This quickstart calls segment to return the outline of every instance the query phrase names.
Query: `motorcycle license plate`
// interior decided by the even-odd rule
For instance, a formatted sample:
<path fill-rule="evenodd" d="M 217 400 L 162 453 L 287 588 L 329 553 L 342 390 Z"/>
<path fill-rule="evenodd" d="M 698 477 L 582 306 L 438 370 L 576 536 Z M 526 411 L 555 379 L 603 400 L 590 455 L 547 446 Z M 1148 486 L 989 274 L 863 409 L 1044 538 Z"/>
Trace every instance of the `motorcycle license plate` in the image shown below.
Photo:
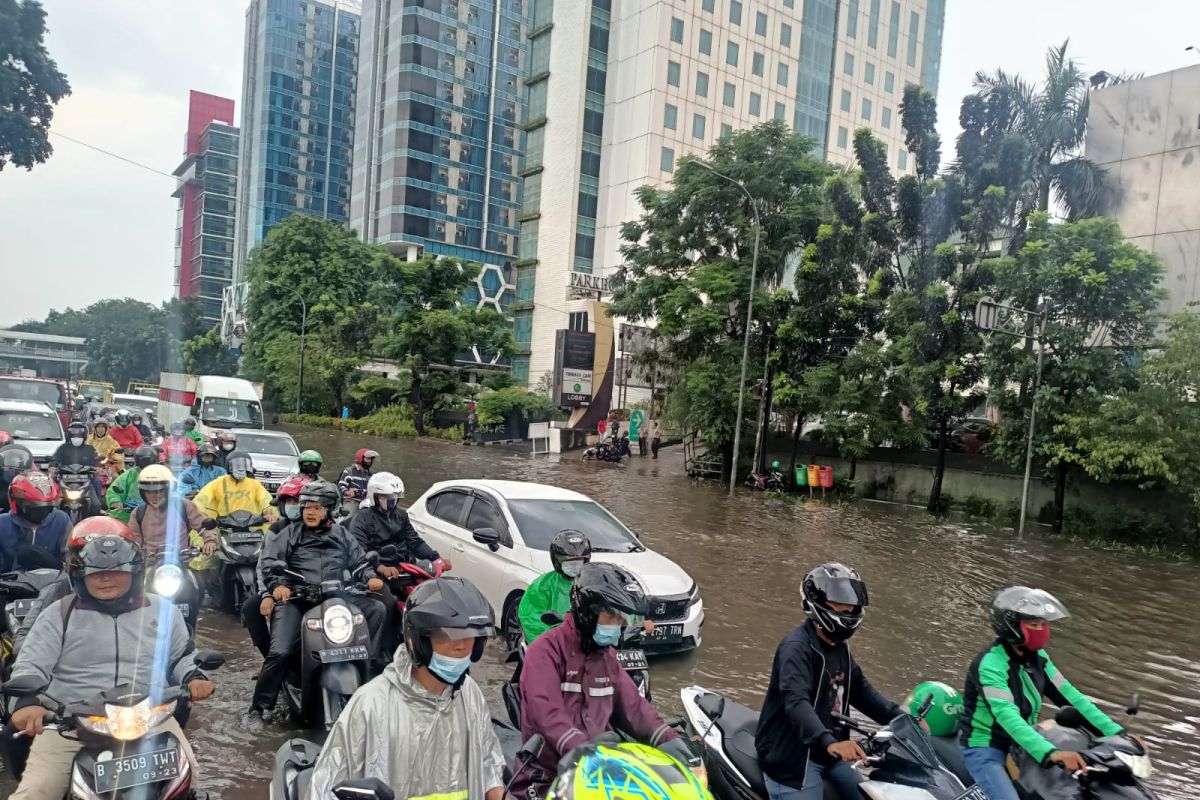
<path fill-rule="evenodd" d="M 248 532 L 232 532 L 225 534 L 226 541 L 232 544 L 258 542 L 262 541 L 263 533 L 255 531 Z"/>
<path fill-rule="evenodd" d="M 363 645 L 353 645 L 353 646 L 325 649 L 318 651 L 319 660 L 323 663 L 331 663 L 358 660 L 365 660 L 369 658 L 368 648 Z"/>
<path fill-rule="evenodd" d="M 648 668 L 648 662 L 644 651 L 640 649 L 629 649 L 627 650 L 617 650 L 617 660 L 625 670 L 644 670 Z"/>
<path fill-rule="evenodd" d="M 181 767 L 178 747 L 95 762 L 94 767 L 95 786 L 97 793 L 102 795 L 115 791 L 172 779 L 179 776 Z"/>
<path fill-rule="evenodd" d="M 988 796 L 986 794 L 978 785 L 974 785 L 965 792 L 957 797 L 956 800 L 988 800 Z"/>
<path fill-rule="evenodd" d="M 656 624 L 655 629 L 647 638 L 651 642 L 670 642 L 681 641 L 683 637 L 683 624 Z"/>

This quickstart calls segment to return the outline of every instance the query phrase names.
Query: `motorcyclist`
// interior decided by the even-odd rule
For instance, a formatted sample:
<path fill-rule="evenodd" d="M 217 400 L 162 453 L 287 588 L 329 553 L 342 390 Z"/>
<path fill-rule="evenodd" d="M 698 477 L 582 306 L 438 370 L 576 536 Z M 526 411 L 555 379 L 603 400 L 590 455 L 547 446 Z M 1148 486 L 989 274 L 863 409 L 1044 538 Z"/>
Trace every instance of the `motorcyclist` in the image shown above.
<path fill-rule="evenodd" d="M 152 465 L 161 463 L 156 448 L 143 446 L 134 451 L 134 466 L 122 472 L 109 486 L 105 495 L 105 501 L 108 506 L 110 515 L 128 524 L 131 509 L 135 508 L 142 503 L 138 485 L 140 470 Z"/>
<path fill-rule="evenodd" d="M 368 564 L 365 553 L 355 538 L 333 520 L 333 511 L 340 499 L 337 487 L 325 481 L 310 481 L 300 492 L 301 518 L 265 542 L 260 559 L 260 572 L 271 596 L 263 599 L 259 610 L 264 616 L 271 615 L 270 647 L 260 672 L 247 718 L 248 725 L 254 729 L 261 725 L 263 714 L 273 709 L 280 689 L 300 644 L 300 628 L 303 615 L 312 605 L 292 596 L 293 576 L 273 573 L 274 567 L 282 567 L 303 576 L 303 583 L 315 586 L 326 580 L 343 580 L 345 571 L 367 576 L 368 591 L 379 591 L 384 585 Z M 382 603 L 373 598 L 358 594 L 352 603 L 366 618 L 374 654 L 380 636 L 385 615 Z M 231 466 L 236 457 L 230 456 Z"/>
<path fill-rule="evenodd" d="M 409 598 L 403 626 L 405 645 L 396 649 L 393 659 L 383 673 L 355 692 L 331 729 L 313 771 L 308 797 L 331 798 L 333 786 L 346 779 L 378 778 L 392 788 L 397 797 L 475 798 L 502 800 L 504 760 L 482 689 L 468 674 L 471 664 L 479 659 L 495 624 L 491 606 L 476 586 L 459 577 L 443 577 L 421 584 Z"/>
<path fill-rule="evenodd" d="M 86 443 L 94 448 L 101 459 L 109 460 L 115 451 L 121 449 L 120 443 L 111 435 L 107 421 L 98 418 L 93 425 L 91 434 L 86 438 Z M 119 465 L 113 465 L 119 469 Z"/>
<path fill-rule="evenodd" d="M 9 502 L 9 488 L 13 479 L 17 476 L 35 468 L 32 453 L 23 446 L 12 443 L 10 438 L 10 442 L 0 447 L 0 513 L 7 513 L 11 510 Z"/>
<path fill-rule="evenodd" d="M 834 562 L 818 565 L 807 574 L 801 586 L 802 606 L 809 619 L 786 636 L 777 649 L 754 743 L 771 800 L 822 800 L 825 781 L 844 800 L 860 798 L 857 786 L 861 779 L 851 764 L 867 757 L 858 743 L 850 740 L 848 730 L 832 721 L 833 712 L 848 716 L 851 706 L 882 725 L 902 714 L 900 706 L 884 697 L 872 686 L 851 655 L 846 641 L 859 629 L 868 603 L 867 587 L 856 570 Z"/>
<path fill-rule="evenodd" d="M 236 435 L 231 431 L 221 431 L 215 437 L 215 442 L 217 450 L 217 459 L 216 464 L 228 472 L 227 460 L 229 455 L 236 451 L 237 441 Z"/>
<path fill-rule="evenodd" d="M 74 592 L 38 616 L 14 665 L 11 681 L 42 686 L 44 694 L 63 704 L 87 701 L 98 693 L 124 683 L 146 686 L 160 681 L 187 687 L 194 702 L 211 696 L 214 687 L 188 657 L 192 644 L 179 611 L 163 607 L 163 599 L 144 593 L 142 577 L 143 565 L 139 546 L 112 535 L 87 542 L 67 566 Z M 72 762 L 80 747 L 78 739 L 65 737 L 55 730 L 44 730 L 44 718 L 54 712 L 40 705 L 39 693 L 17 699 L 10 724 L 35 738 L 14 800 L 38 800 L 63 796 L 70 787 Z M 174 733 L 194 771 L 197 763 L 183 732 L 174 718 L 169 718 L 155 730 Z M 158 646 L 146 646 L 147 631 L 157 631 Z"/>
<path fill-rule="evenodd" d="M 67 441 L 58 447 L 50 460 L 51 467 L 57 467 L 77 464 L 95 468 L 99 463 L 100 455 L 94 446 L 87 443 L 87 429 L 85 423 L 73 421 L 67 426 Z"/>
<path fill-rule="evenodd" d="M 362 511 L 351 519 L 349 530 L 359 542 L 365 551 L 380 551 L 384 546 L 393 545 L 398 549 L 398 561 L 411 563 L 418 559 L 432 561 L 441 558 L 437 551 L 427 544 L 419 535 L 405 510 L 398 507 L 398 500 L 404 496 L 404 485 L 400 478 L 390 473 L 382 472 L 371 476 L 365 488 L 365 501 Z M 383 577 L 394 578 L 400 574 L 394 567 L 380 566 L 379 571 Z M 450 568 L 449 560 L 442 558 L 446 570 Z"/>
<path fill-rule="evenodd" d="M 372 467 L 379 454 L 372 449 L 362 448 L 356 452 L 355 462 L 343 470 L 338 481 L 338 486 L 344 498 L 355 498 L 360 499 L 364 497 L 371 474 Z"/>
<path fill-rule="evenodd" d="M 62 562 L 65 545 L 71 528 L 70 517 L 59 508 L 61 494 L 59 485 L 44 473 L 32 471 L 15 476 L 11 483 L 8 492 L 11 511 L 0 516 L 0 572 L 21 571 L 44 567 L 57 568 Z"/>
<path fill-rule="evenodd" d="M 299 473 L 314 479 L 319 479 L 322 466 L 323 460 L 319 452 L 315 450 L 309 449 L 300 453 L 298 460 Z"/>
<path fill-rule="evenodd" d="M 185 429 L 182 422 L 175 422 L 170 425 L 169 436 L 164 439 L 162 445 L 169 466 L 174 473 L 179 474 L 193 462 L 199 452 L 196 443 L 185 435 Z"/>
<path fill-rule="evenodd" d="M 654 798 L 658 800 L 713 800 L 703 782 L 675 757 L 660 750 L 637 743 L 622 742 L 618 744 L 592 744 L 579 749 L 564 760 L 547 796 L 555 800 L 608 800 L 611 795 L 609 787 L 614 781 L 626 788 L 621 797 Z"/>
<path fill-rule="evenodd" d="M 274 603 L 268 604 L 268 614 L 262 614 L 263 601 L 271 596 L 266 586 L 265 577 L 261 571 L 261 558 L 256 573 L 257 573 L 258 592 L 246 598 L 240 613 L 241 620 L 255 646 L 265 659 L 268 652 L 270 643 L 270 635 L 267 621 Z M 263 546 L 294 522 L 300 519 L 302 508 L 300 500 L 301 489 L 312 479 L 305 475 L 294 475 L 285 480 L 275 494 L 275 505 L 280 517 L 269 526 Z"/>
<path fill-rule="evenodd" d="M 570 608 L 570 593 L 572 582 L 584 565 L 591 560 L 592 548 L 586 536 L 579 531 L 567 529 L 561 531 L 552 539 L 549 550 L 553 569 L 534 580 L 524 594 L 519 605 L 518 614 L 526 644 L 532 644 L 536 639 L 554 626 L 543 621 L 541 616 L 550 610 L 564 617 Z"/>
<path fill-rule="evenodd" d="M 213 445 L 206 443 L 200 445 L 197 456 L 191 465 L 180 474 L 179 479 L 180 490 L 186 495 L 194 495 L 213 481 L 227 474 L 225 469 L 217 464 L 217 450 Z"/>
<path fill-rule="evenodd" d="M 130 411 L 123 409 L 118 409 L 114 415 L 114 425 L 110 433 L 123 449 L 127 451 L 133 451 L 143 446 L 145 442 L 141 432 L 133 423 Z"/>
<path fill-rule="evenodd" d="M 676 731 L 664 722 L 649 702 L 640 695 L 634 683 L 617 660 L 615 649 L 627 629 L 640 627 L 646 612 L 646 598 L 637 580 L 623 568 L 607 563 L 584 564 L 572 587 L 570 609 L 564 623 L 540 636 L 527 650 L 520 685 L 523 740 L 540 733 L 546 741 L 540 754 L 513 777 L 514 797 L 543 798 L 560 757 L 619 725 L 623 731 L 652 746 L 662 747 L 686 761 L 692 757 Z"/>
<path fill-rule="evenodd" d="M 218 519 L 241 509 L 262 516 L 270 521 L 276 518 L 269 491 L 253 476 L 253 465 L 251 457 L 243 451 L 234 451 L 226 456 L 228 473 L 210 482 L 195 496 L 194 501 L 198 508 L 211 518 Z"/>
<path fill-rule="evenodd" d="M 143 415 L 139 413 L 133 413 L 131 417 L 133 426 L 137 429 L 142 436 L 144 442 L 150 442 L 154 437 L 154 431 L 145 421 Z"/>
<path fill-rule="evenodd" d="M 188 438 L 195 442 L 198 447 L 205 443 L 203 435 L 199 432 L 195 430 L 196 426 L 196 421 L 194 417 L 189 417 L 184 420 L 185 434 Z"/>
<path fill-rule="evenodd" d="M 1005 763 L 1015 744 L 1044 766 L 1059 765 L 1070 773 L 1087 771 L 1087 764 L 1078 752 L 1059 751 L 1035 729 L 1043 696 L 1059 707 L 1073 705 L 1102 736 L 1121 734 L 1123 729 L 1066 680 L 1045 651 L 1051 623 L 1069 616 L 1063 604 L 1047 591 L 1014 585 L 998 592 L 991 601 L 990 616 L 996 640 L 972 661 L 967 675 L 962 715 L 959 720 L 959 741 L 967 770 L 991 800 L 1016 800 L 1019 796 L 1009 778 Z"/>

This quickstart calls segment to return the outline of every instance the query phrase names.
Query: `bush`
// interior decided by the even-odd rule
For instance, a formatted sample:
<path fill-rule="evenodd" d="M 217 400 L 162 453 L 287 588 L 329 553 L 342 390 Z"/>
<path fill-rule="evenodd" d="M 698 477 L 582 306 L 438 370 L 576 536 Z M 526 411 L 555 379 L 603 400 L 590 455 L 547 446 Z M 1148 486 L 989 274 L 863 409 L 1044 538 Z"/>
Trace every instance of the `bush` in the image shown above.
<path fill-rule="evenodd" d="M 960 506 L 960 510 L 968 516 L 992 518 L 996 516 L 998 509 L 996 503 L 991 499 L 974 494 L 969 494 L 962 499 Z"/>
<path fill-rule="evenodd" d="M 481 395 L 477 401 L 477 412 L 480 423 L 486 425 L 503 423 L 513 411 L 519 412 L 522 419 L 527 422 L 541 422 L 564 418 L 562 412 L 554 406 L 553 401 L 545 395 L 533 394 L 521 388 L 509 387 Z"/>
<path fill-rule="evenodd" d="M 412 407 L 395 405 L 384 408 L 373 414 L 357 419 L 345 419 L 309 414 L 280 414 L 281 421 L 342 430 L 349 432 L 391 438 L 418 438 L 412 419 Z M 457 427 L 440 429 L 426 425 L 427 438 L 459 442 L 462 438 L 462 430 Z"/>
<path fill-rule="evenodd" d="M 1184 533 L 1177 528 L 1166 514 L 1127 507 L 1089 505 L 1080 507 L 1068 506 L 1064 515 L 1063 532 L 1070 536 L 1088 540 L 1113 541 L 1152 549 L 1175 548 L 1188 544 Z"/>

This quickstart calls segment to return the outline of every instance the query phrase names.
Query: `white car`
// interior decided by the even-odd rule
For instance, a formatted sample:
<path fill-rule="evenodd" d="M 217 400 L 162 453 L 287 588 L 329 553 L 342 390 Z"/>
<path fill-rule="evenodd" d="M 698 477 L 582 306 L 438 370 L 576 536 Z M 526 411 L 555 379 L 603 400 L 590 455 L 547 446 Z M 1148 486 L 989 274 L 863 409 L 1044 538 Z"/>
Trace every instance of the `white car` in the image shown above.
<path fill-rule="evenodd" d="M 593 560 L 609 562 L 625 567 L 638 577 L 649 599 L 649 617 L 655 624 L 655 633 L 644 642 L 647 650 L 690 650 L 700 645 L 704 613 L 697 583 L 674 562 L 644 546 L 635 534 L 599 504 L 577 492 L 537 483 L 487 480 L 462 480 L 437 482 L 407 509 L 413 524 L 424 540 L 453 563 L 452 573 L 472 581 L 490 601 L 505 637 L 511 642 L 521 635 L 517 611 L 521 596 L 534 579 L 553 569 L 548 549 L 552 539 L 563 528 L 583 531 L 593 546 Z"/>
<path fill-rule="evenodd" d="M 232 433 L 237 439 L 237 450 L 248 453 L 252 460 L 255 477 L 273 494 L 288 477 L 299 472 L 298 458 L 299 450 L 293 438 L 285 432 L 270 430 L 244 429 L 232 429 Z"/>
<path fill-rule="evenodd" d="M 56 411 L 47 404 L 39 402 L 15 400 L 0 400 L 0 429 L 8 432 L 13 437 L 14 443 L 29 449 L 38 467 L 45 469 L 54 453 L 65 441 L 65 436 L 60 419 Z"/>

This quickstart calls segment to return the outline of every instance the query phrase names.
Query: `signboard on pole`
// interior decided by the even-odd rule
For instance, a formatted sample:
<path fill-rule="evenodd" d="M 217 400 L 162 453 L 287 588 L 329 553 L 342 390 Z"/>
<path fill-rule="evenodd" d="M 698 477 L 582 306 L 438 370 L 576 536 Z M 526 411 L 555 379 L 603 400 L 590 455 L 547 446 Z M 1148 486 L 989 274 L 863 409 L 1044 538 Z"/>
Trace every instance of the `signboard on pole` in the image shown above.
<path fill-rule="evenodd" d="M 636 409 L 631 412 L 630 416 L 629 431 L 630 441 L 635 442 L 639 441 L 641 437 L 641 429 L 644 424 L 644 412 L 640 409 Z"/>
<path fill-rule="evenodd" d="M 589 332 L 560 330 L 556 332 L 555 368 L 554 373 L 555 382 L 554 391 L 559 407 L 577 407 L 590 405 L 593 395 L 593 374 L 595 354 L 595 335 Z"/>

